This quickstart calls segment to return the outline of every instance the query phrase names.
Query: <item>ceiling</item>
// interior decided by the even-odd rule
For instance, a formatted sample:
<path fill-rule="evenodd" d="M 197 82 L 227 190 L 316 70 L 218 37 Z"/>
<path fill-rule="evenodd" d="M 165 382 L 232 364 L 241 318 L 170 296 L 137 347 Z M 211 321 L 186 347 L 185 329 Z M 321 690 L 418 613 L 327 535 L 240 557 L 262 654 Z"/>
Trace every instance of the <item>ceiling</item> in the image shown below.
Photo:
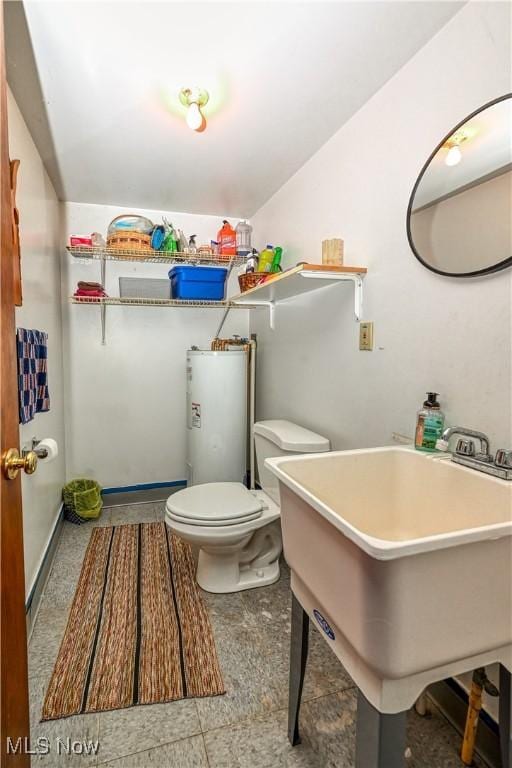
<path fill-rule="evenodd" d="M 464 5 L 460 2 L 240 2 L 236 3 L 114 2 L 40 2 L 5 3 L 8 80 L 61 200 L 249 217 L 406 62 Z M 194 133 L 187 126 L 177 97 L 180 87 L 196 85 L 210 90 L 210 101 L 204 111 L 208 121 L 206 132 Z"/>
<path fill-rule="evenodd" d="M 461 146 L 462 159 L 456 166 L 447 166 L 445 162 L 448 149 L 442 147 L 434 156 L 423 177 L 414 198 L 414 209 L 416 210 L 453 192 L 510 166 L 512 162 L 512 100 L 510 98 L 492 105 L 464 123 L 460 130 L 465 131 L 468 138 Z"/>

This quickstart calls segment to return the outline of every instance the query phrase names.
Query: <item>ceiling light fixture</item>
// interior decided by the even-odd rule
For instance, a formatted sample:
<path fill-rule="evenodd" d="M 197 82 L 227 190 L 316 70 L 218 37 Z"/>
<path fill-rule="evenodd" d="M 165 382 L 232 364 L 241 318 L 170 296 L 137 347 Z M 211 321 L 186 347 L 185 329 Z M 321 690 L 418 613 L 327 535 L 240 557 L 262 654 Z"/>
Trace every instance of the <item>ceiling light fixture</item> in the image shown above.
<path fill-rule="evenodd" d="M 188 126 L 193 130 L 197 132 L 201 132 L 205 130 L 206 126 L 206 121 L 200 109 L 209 101 L 209 95 L 206 90 L 197 88 L 183 88 L 180 92 L 179 97 L 180 101 L 187 109 L 186 121 Z"/>
<path fill-rule="evenodd" d="M 448 150 L 445 160 L 445 164 L 448 166 L 454 166 L 461 162 L 462 156 L 461 148 L 460 147 L 462 143 L 468 140 L 469 134 L 461 130 L 456 132 L 444 143 L 443 148 Z"/>
<path fill-rule="evenodd" d="M 445 159 L 445 164 L 448 166 L 455 166 L 461 161 L 462 157 L 462 153 L 460 148 L 458 145 L 454 145 L 449 149 Z"/>

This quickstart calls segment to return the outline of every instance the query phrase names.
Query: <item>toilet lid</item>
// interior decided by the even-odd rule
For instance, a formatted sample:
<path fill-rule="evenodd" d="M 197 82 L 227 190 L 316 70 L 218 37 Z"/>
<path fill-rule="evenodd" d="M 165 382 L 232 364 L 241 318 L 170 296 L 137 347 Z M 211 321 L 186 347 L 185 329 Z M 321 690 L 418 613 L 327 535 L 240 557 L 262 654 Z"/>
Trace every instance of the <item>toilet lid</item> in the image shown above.
<path fill-rule="evenodd" d="M 177 521 L 192 524 L 207 526 L 232 525 L 256 519 L 261 516 L 263 505 L 262 501 L 254 495 L 241 483 L 226 482 L 224 483 L 208 483 L 190 487 L 176 493 L 169 497 L 167 504 L 167 510 Z"/>

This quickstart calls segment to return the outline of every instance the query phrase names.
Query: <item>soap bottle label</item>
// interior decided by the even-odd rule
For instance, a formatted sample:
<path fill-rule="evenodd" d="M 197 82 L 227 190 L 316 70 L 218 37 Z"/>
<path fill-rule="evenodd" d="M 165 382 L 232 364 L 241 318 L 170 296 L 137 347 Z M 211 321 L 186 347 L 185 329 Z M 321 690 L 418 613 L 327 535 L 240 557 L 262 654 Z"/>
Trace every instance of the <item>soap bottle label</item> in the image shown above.
<path fill-rule="evenodd" d="M 424 419 L 425 419 L 424 415 L 419 415 L 417 421 L 416 431 L 415 436 L 415 445 L 417 448 L 421 448 L 423 444 L 424 426 Z"/>
<path fill-rule="evenodd" d="M 442 414 L 434 414 L 420 414 L 418 418 L 415 439 L 415 445 L 417 448 L 429 451 L 435 451 L 437 440 L 441 437 L 444 424 L 444 419 Z"/>

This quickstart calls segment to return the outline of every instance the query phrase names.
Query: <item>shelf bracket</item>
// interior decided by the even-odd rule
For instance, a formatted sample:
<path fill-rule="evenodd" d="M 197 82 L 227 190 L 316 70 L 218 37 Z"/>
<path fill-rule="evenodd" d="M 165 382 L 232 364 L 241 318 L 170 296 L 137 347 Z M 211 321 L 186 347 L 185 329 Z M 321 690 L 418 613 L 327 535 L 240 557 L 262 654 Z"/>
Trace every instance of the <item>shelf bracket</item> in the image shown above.
<path fill-rule="evenodd" d="M 269 325 L 271 330 L 274 331 L 275 329 L 275 304 L 273 301 L 269 301 L 271 302 L 268 302 L 269 310 Z"/>
<path fill-rule="evenodd" d="M 349 274 L 345 273 L 337 279 L 341 282 L 352 282 L 354 285 L 354 312 L 356 321 L 360 322 L 362 317 L 363 305 L 363 277 L 359 274 Z M 303 277 L 310 279 L 321 279 L 325 276 L 320 272 L 310 271 L 304 270 Z"/>
<path fill-rule="evenodd" d="M 363 275 L 355 273 L 350 275 L 346 273 L 341 276 L 337 276 L 337 280 L 341 282 L 349 282 L 353 283 L 354 289 L 354 315 L 357 322 L 361 321 L 363 313 Z M 280 301 L 248 299 L 246 301 L 239 299 L 235 300 L 238 306 L 250 306 L 254 307 L 261 306 L 269 307 L 269 313 L 270 329 L 275 330 L 275 306 L 282 301 L 287 301 L 293 297 L 288 297 Z M 306 278 L 319 280 L 324 279 L 324 274 L 320 272 L 310 271 L 305 270 L 302 276 Z"/>
<path fill-rule="evenodd" d="M 237 300 L 236 304 L 241 307 L 246 306 L 249 308 L 262 307 L 268 307 L 269 311 L 269 326 L 271 330 L 275 330 L 275 302 L 268 300 L 253 300 L 249 301 Z"/>
<path fill-rule="evenodd" d="M 362 318 L 363 308 L 363 281 L 362 277 L 358 275 L 353 275 L 355 276 L 346 278 L 353 281 L 354 285 L 354 312 L 356 321 L 360 322 Z"/>

